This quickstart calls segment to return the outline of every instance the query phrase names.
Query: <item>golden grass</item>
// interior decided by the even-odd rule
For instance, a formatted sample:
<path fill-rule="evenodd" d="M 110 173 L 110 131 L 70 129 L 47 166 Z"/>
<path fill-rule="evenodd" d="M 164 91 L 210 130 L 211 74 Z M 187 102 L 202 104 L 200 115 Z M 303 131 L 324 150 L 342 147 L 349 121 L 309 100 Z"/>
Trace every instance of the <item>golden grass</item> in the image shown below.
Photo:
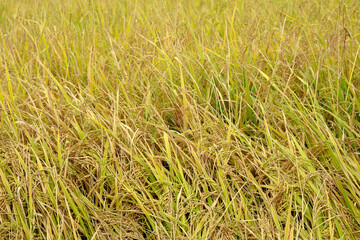
<path fill-rule="evenodd" d="M 360 239 L 360 59 L 360 2 L 355 0 L 274 1 L 156 0 L 115 1 L 105 0 L 14 0 L 0 2 L 0 239 L 356 239 Z"/>

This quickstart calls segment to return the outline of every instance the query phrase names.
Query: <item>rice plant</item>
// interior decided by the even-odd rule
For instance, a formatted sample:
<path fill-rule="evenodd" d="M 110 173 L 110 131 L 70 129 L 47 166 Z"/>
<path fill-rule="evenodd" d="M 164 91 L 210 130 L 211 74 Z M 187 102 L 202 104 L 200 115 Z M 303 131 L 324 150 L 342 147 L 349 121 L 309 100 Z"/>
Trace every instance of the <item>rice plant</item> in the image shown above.
<path fill-rule="evenodd" d="M 360 2 L 355 0 L 315 0 L 303 1 L 281 0 L 152 0 L 117 1 L 103 0 L 0 0 L 0 239 L 7 239 L 229 239 L 360 239 Z"/>

